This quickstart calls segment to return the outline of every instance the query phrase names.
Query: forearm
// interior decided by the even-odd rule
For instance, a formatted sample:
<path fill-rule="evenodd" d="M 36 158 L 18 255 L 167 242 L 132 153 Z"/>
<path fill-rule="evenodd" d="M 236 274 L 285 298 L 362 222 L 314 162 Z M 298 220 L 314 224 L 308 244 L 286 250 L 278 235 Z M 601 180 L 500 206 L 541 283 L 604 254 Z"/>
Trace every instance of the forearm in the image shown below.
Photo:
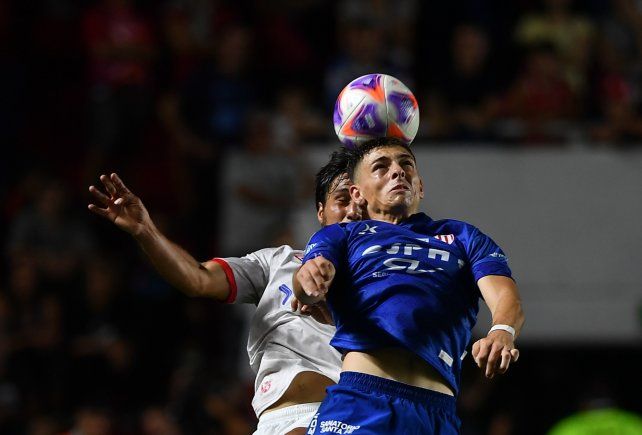
<path fill-rule="evenodd" d="M 493 325 L 502 324 L 508 325 L 514 328 L 517 336 L 521 329 L 524 322 L 524 315 L 520 296 L 516 284 L 511 278 L 503 276 L 496 276 L 490 275 L 482 278 L 477 282 L 483 297 L 491 312 Z"/>
<path fill-rule="evenodd" d="M 518 337 L 524 322 L 524 314 L 522 308 L 521 300 L 517 292 L 510 289 L 501 289 L 495 302 L 495 305 L 491 311 L 493 325 L 502 324 L 512 326 L 515 330 L 515 336 Z"/>
<path fill-rule="evenodd" d="M 207 269 L 183 249 L 165 237 L 151 222 L 141 233 L 134 236 L 139 245 L 159 274 L 171 285 L 189 296 L 203 296 L 210 297 L 220 300 L 225 300 L 229 292 L 229 286 L 224 271 L 220 268 Z"/>

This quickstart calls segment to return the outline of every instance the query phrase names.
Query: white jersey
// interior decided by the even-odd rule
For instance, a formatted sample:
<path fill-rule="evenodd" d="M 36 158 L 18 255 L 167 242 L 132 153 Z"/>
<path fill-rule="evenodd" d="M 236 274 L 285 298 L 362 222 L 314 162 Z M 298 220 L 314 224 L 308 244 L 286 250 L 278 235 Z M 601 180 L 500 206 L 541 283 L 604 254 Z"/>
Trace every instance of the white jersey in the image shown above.
<path fill-rule="evenodd" d="M 283 246 L 276 248 L 268 248 L 257 251 L 240 258 L 214 259 L 224 267 L 231 290 L 228 303 L 251 303 L 258 306 L 251 320 L 247 348 L 251 367 L 256 374 L 255 393 L 252 404 L 257 416 L 281 397 L 297 374 L 306 371 L 316 372 L 338 382 L 341 364 L 341 355 L 328 344 L 335 332 L 334 326 L 320 324 L 310 317 L 301 315 L 292 311 L 290 304 L 293 293 L 291 288 L 293 275 L 300 266 L 303 253 L 288 246 Z"/>

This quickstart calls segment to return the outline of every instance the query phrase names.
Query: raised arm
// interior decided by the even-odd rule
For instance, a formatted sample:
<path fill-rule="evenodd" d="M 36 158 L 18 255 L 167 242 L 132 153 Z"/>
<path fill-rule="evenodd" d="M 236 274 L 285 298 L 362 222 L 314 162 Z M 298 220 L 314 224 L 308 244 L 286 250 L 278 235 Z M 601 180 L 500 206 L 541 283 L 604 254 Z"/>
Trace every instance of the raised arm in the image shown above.
<path fill-rule="evenodd" d="M 227 299 L 230 292 L 230 287 L 224 271 L 220 265 L 214 262 L 200 263 L 180 247 L 166 238 L 155 226 L 141 200 L 128 189 L 116 174 L 112 173 L 108 178 L 105 174 L 100 176 L 105 192 L 100 190 L 94 186 L 90 186 L 89 190 L 98 204 L 89 204 L 88 209 L 112 222 L 118 227 L 129 234 L 134 238 L 160 275 L 173 286 L 187 295 L 209 297 L 222 301 Z"/>
<path fill-rule="evenodd" d="M 491 378 L 496 374 L 501 374 L 507 371 L 511 362 L 517 361 L 520 352 L 515 348 L 514 341 L 520 332 L 524 321 L 524 316 L 521 306 L 521 300 L 515 283 L 511 278 L 495 275 L 482 276 L 478 281 L 478 285 L 483 297 L 491 312 L 493 325 L 506 325 L 514 329 L 514 335 L 509 331 L 498 329 L 488 333 L 486 337 L 479 340 L 473 345 L 472 354 L 479 367 L 484 370 L 486 377 Z"/>

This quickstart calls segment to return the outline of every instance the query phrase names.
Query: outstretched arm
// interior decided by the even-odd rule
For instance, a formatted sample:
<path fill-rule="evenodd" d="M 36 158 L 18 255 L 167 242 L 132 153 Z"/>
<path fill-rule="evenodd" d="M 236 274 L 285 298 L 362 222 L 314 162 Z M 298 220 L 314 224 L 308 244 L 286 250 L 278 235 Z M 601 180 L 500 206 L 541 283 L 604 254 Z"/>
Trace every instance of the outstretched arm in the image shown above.
<path fill-rule="evenodd" d="M 112 173 L 109 177 L 101 174 L 100 179 L 104 187 L 105 193 L 94 186 L 90 186 L 89 190 L 98 204 L 89 204 L 88 209 L 112 222 L 121 229 L 127 232 L 134 238 L 160 275 L 172 285 L 184 293 L 191 296 L 204 296 L 223 301 L 229 296 L 230 288 L 225 273 L 220 265 L 214 262 L 200 263 L 180 247 L 166 238 L 155 226 L 141 200 L 128 189 L 116 174 Z"/>
<path fill-rule="evenodd" d="M 507 325 L 515 329 L 515 336 L 504 330 L 496 330 L 488 333 L 486 337 L 479 340 L 473 345 L 472 352 L 473 357 L 480 368 L 485 371 L 486 377 L 491 378 L 496 374 L 502 374 L 507 371 L 511 362 L 517 361 L 520 352 L 514 347 L 514 340 L 519 334 L 524 321 L 524 316 L 521 306 L 521 300 L 515 282 L 506 276 L 489 275 L 479 279 L 478 285 L 483 297 L 491 312 L 493 325 Z"/>
<path fill-rule="evenodd" d="M 334 279 L 335 273 L 335 267 L 330 261 L 321 256 L 318 256 L 307 261 L 301 267 L 293 276 L 293 288 L 295 296 L 300 302 L 306 305 L 313 305 L 325 299 L 328 290 Z"/>

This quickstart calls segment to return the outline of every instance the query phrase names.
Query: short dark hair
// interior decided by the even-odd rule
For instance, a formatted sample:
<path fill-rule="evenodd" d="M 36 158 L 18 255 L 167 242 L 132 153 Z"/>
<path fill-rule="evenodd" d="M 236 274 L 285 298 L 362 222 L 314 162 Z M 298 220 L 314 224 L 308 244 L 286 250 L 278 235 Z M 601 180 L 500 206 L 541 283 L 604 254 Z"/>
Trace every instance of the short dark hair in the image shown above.
<path fill-rule="evenodd" d="M 349 157 L 346 149 L 342 147 L 342 149 L 335 151 L 331 154 L 329 162 L 320 169 L 316 175 L 315 184 L 315 205 L 318 211 L 319 207 L 319 204 L 325 204 L 327 197 L 331 192 L 331 190 L 337 179 L 347 172 Z"/>
<path fill-rule="evenodd" d="M 383 137 L 369 140 L 358 146 L 347 151 L 348 158 L 347 169 L 346 171 L 350 179 L 354 180 L 355 171 L 357 166 L 367 154 L 376 149 L 384 147 L 399 146 L 407 150 L 416 162 L 416 158 L 408 144 L 396 138 L 390 137 Z"/>

